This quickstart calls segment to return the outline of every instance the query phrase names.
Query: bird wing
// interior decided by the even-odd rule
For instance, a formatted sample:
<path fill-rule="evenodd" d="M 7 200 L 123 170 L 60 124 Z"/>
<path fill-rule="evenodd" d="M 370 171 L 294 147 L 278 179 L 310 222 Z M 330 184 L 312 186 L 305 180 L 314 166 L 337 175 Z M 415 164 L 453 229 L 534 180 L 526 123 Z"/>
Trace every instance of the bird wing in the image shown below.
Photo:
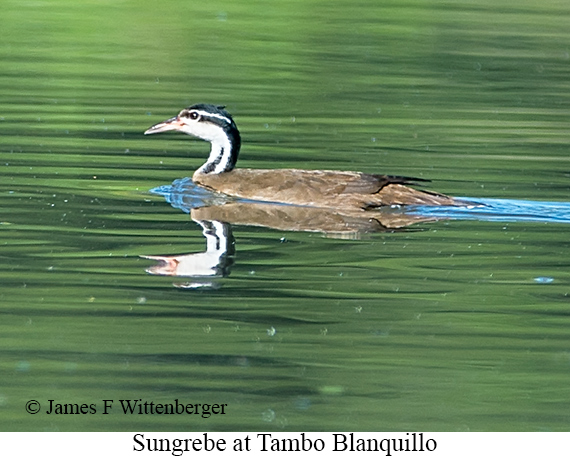
<path fill-rule="evenodd" d="M 195 173 L 193 179 L 197 184 L 228 195 L 251 200 L 323 207 L 354 207 L 363 209 L 396 204 L 428 204 L 433 205 L 452 204 L 452 198 L 441 195 L 413 189 L 405 185 L 427 181 L 422 179 L 360 173 L 356 172 L 289 169 L 268 170 L 256 169 L 235 169 L 229 172 L 218 174 L 207 174 Z"/>

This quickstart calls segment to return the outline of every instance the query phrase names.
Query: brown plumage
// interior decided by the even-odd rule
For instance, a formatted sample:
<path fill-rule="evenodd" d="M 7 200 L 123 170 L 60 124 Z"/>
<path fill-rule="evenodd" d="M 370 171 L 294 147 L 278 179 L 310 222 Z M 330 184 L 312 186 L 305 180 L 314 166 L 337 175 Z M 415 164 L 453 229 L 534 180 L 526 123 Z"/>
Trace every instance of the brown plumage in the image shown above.
<path fill-rule="evenodd" d="M 264 170 L 260 169 L 234 169 L 241 145 L 241 139 L 236 125 L 229 113 L 221 107 L 204 104 L 197 104 L 181 111 L 177 116 L 155 125 L 148 129 L 145 134 L 157 133 L 169 130 L 177 130 L 210 142 L 211 150 L 207 162 L 194 173 L 193 181 L 206 188 L 231 196 L 249 200 L 326 208 L 349 208 L 361 210 L 367 210 L 383 206 L 404 205 L 428 205 L 432 206 L 449 205 L 464 205 L 461 201 L 445 195 L 411 188 L 406 185 L 428 181 L 421 179 L 343 171 L 316 171 L 297 169 Z"/>
<path fill-rule="evenodd" d="M 263 170 L 257 169 L 235 169 L 228 172 L 217 174 L 194 173 L 193 182 L 209 189 L 232 196 L 256 201 L 275 202 L 296 205 L 329 208 L 357 208 L 365 210 L 382 206 L 401 205 L 458 205 L 455 199 L 444 195 L 414 189 L 405 185 L 419 180 L 411 178 L 338 171 L 315 171 L 296 169 Z"/>

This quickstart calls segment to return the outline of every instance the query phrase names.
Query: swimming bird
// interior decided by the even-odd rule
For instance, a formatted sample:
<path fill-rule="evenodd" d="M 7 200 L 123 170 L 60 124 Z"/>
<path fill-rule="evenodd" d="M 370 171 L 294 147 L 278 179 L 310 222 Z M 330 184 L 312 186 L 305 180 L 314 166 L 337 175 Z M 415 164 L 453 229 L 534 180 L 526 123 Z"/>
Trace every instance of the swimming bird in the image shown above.
<path fill-rule="evenodd" d="M 221 106 L 200 103 L 181 110 L 178 115 L 150 127 L 143 133 L 152 134 L 174 130 L 193 136 L 211 143 L 211 149 L 207 161 L 193 173 L 192 179 L 195 183 L 205 188 L 234 197 L 256 201 L 325 208 L 360 210 L 370 210 L 384 206 L 407 205 L 427 205 L 432 206 L 451 205 L 455 206 L 464 205 L 460 200 L 441 194 L 424 190 L 418 190 L 408 186 L 430 181 L 424 179 L 346 171 L 291 169 L 255 169 L 235 168 L 241 145 L 240 133 L 231 115 Z"/>

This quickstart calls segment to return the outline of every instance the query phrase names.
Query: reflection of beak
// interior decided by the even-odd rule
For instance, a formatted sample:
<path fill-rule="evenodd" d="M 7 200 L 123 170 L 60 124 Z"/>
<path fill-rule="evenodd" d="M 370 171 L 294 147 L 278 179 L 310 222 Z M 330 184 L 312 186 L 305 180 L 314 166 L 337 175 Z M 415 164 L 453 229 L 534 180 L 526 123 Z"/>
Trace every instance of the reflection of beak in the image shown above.
<path fill-rule="evenodd" d="M 184 125 L 179 116 L 177 116 L 167 120 L 154 125 L 148 129 L 144 133 L 145 135 L 150 134 L 158 133 L 166 131 L 175 130 L 180 130 Z"/>
<path fill-rule="evenodd" d="M 174 257 L 176 256 L 144 256 L 143 254 L 142 258 L 154 260 L 161 262 L 156 265 L 150 267 L 146 269 L 147 273 L 155 275 L 163 275 L 172 276 L 176 275 L 176 271 L 179 264 L 179 260 Z"/>

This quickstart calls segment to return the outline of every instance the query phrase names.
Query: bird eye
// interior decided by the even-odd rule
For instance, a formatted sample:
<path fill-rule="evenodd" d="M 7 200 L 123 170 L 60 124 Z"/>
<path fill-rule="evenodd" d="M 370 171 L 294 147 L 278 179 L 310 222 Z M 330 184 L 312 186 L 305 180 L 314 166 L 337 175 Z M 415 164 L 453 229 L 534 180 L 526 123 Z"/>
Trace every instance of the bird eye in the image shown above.
<path fill-rule="evenodd" d="M 189 111 L 188 117 L 193 120 L 197 120 L 199 118 L 199 114 L 197 112 L 193 111 L 191 111 L 190 113 Z"/>

